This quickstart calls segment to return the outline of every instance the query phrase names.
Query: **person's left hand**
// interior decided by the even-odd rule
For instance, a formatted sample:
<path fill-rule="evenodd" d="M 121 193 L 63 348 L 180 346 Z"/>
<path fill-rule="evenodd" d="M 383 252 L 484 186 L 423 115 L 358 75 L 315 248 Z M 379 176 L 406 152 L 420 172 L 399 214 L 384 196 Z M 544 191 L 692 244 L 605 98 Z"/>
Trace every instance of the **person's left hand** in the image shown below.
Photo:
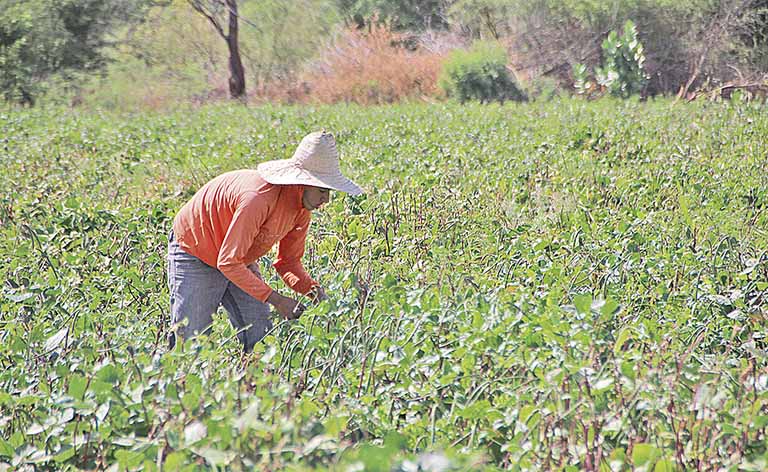
<path fill-rule="evenodd" d="M 314 304 L 317 304 L 323 301 L 329 299 L 324 289 L 320 286 L 314 286 L 308 294 Z"/>

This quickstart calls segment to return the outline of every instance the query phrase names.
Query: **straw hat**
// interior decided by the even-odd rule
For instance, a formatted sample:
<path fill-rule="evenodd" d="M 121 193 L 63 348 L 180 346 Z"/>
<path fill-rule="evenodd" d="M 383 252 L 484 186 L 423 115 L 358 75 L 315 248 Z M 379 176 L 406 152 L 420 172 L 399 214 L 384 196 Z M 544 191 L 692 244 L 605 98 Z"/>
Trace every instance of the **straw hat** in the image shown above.
<path fill-rule="evenodd" d="M 269 161 L 258 165 L 257 169 L 263 179 L 268 183 L 285 185 L 290 184 L 300 184 L 332 189 L 358 196 L 364 192 L 359 186 L 343 175 L 340 170 L 338 153 L 333 135 L 324 131 L 312 133 L 304 137 L 293 155 L 291 159 Z"/>

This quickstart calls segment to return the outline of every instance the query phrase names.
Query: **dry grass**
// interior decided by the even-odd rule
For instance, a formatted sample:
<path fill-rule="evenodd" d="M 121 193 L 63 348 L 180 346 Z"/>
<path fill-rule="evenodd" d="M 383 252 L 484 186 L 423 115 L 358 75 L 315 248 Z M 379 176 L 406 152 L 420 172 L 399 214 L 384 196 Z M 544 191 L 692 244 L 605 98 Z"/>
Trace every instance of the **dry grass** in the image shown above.
<path fill-rule="evenodd" d="M 428 99 L 438 95 L 437 79 L 445 55 L 441 52 L 430 51 L 426 48 L 406 46 L 409 39 L 406 35 L 394 32 L 386 25 L 373 23 L 367 30 L 348 30 L 343 32 L 333 44 L 320 54 L 320 58 L 306 67 L 293 82 L 274 83 L 263 86 L 256 94 L 262 99 L 294 103 L 299 102 L 333 103 L 344 102 L 353 102 L 367 105 L 393 103 L 406 99 Z"/>

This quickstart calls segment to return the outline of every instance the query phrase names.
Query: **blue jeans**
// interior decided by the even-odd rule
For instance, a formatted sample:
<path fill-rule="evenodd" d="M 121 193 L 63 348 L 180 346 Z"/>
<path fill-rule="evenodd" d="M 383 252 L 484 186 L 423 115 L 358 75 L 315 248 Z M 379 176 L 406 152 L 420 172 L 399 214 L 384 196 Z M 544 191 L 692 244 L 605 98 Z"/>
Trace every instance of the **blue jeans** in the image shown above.
<path fill-rule="evenodd" d="M 179 325 L 177 333 L 184 339 L 197 335 L 209 333 L 213 321 L 212 317 L 220 304 L 227 310 L 231 323 L 238 332 L 238 338 L 248 353 L 253 347 L 272 327 L 268 305 L 252 297 L 235 285 L 217 269 L 206 264 L 196 257 L 185 252 L 174 239 L 171 232 L 168 247 L 168 281 L 170 296 L 171 319 L 174 325 L 187 319 L 186 325 Z M 253 272 L 261 279 L 258 266 L 256 262 L 248 267 Z M 172 331 L 170 339 L 170 347 L 175 346 L 175 336 Z"/>

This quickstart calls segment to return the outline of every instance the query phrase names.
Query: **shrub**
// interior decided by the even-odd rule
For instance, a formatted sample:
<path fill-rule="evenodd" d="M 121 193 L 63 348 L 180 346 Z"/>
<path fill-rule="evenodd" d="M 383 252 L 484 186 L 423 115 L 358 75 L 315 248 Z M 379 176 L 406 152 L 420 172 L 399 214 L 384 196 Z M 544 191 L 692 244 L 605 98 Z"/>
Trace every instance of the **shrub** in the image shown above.
<path fill-rule="evenodd" d="M 333 44 L 320 54 L 321 59 L 309 65 L 299 74 L 298 83 L 281 89 L 278 84 L 268 92 L 269 98 L 289 101 L 330 103 L 351 102 L 362 104 L 383 104 L 396 102 L 406 99 L 422 99 L 437 95 L 437 79 L 444 55 L 417 47 L 413 48 L 405 47 L 408 37 L 404 34 L 393 32 L 389 25 L 372 22 L 367 30 L 350 29 L 341 34 Z"/>
<path fill-rule="evenodd" d="M 644 70 L 645 56 L 643 46 L 639 39 L 635 25 L 630 19 L 626 21 L 623 35 L 620 39 L 615 31 L 611 31 L 607 38 L 603 41 L 602 47 L 604 58 L 604 67 L 596 69 L 598 82 L 608 90 L 613 96 L 624 97 L 640 93 L 646 85 L 648 78 Z"/>
<path fill-rule="evenodd" d="M 600 94 L 607 92 L 613 96 L 625 98 L 642 92 L 649 80 L 644 68 L 645 58 L 643 46 L 639 39 L 635 25 L 631 20 L 626 20 L 623 34 L 620 38 L 616 32 L 612 30 L 602 44 L 603 58 L 603 66 L 595 68 L 595 75 L 598 87 L 597 90 L 588 79 L 587 67 L 582 64 L 576 64 L 573 69 L 574 81 L 574 87 L 579 94 L 590 95 L 597 91 Z"/>
<path fill-rule="evenodd" d="M 301 66 L 317 54 L 319 48 L 325 43 L 341 21 L 337 12 L 327 0 L 312 0 L 284 1 L 270 0 L 254 2 L 243 1 L 239 11 L 241 16 L 240 43 L 249 89 L 258 94 L 259 89 L 268 82 L 290 79 Z"/>
<path fill-rule="evenodd" d="M 507 55 L 505 49 L 497 43 L 493 42 L 478 41 L 468 50 L 456 50 L 451 53 L 445 63 L 439 82 L 440 86 L 445 92 L 447 96 L 455 98 L 462 102 L 473 100 L 483 102 L 513 100 L 522 101 L 525 97 L 510 74 L 507 68 Z"/>
<path fill-rule="evenodd" d="M 521 84 L 524 84 L 522 88 L 524 93 L 528 100 L 535 101 L 544 101 L 551 100 L 560 95 L 561 89 L 557 80 L 553 78 L 545 76 L 540 76 L 538 77 L 533 77 Z"/>

